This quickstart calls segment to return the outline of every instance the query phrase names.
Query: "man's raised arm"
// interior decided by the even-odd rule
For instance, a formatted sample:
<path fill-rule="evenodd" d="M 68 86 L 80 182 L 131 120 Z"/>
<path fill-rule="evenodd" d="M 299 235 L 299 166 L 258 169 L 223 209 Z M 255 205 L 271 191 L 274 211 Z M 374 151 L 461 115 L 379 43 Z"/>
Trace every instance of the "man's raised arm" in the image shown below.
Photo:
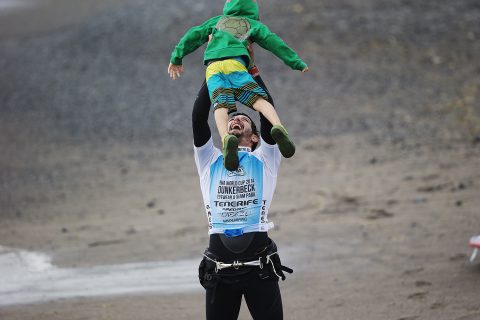
<path fill-rule="evenodd" d="M 208 89 L 205 81 L 204 81 L 195 101 L 192 113 L 192 124 L 194 143 L 195 147 L 200 147 L 206 144 L 211 137 L 211 133 L 208 121 L 211 103 L 209 98 Z"/>

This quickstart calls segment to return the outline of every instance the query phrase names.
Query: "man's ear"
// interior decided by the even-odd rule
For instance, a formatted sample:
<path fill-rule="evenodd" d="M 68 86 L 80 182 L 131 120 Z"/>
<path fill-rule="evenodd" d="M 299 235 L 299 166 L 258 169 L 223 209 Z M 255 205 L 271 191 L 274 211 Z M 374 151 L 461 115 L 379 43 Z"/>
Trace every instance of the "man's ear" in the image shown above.
<path fill-rule="evenodd" d="M 254 134 L 252 134 L 251 137 L 251 139 L 253 143 L 258 143 L 259 141 L 259 139 L 258 135 Z"/>

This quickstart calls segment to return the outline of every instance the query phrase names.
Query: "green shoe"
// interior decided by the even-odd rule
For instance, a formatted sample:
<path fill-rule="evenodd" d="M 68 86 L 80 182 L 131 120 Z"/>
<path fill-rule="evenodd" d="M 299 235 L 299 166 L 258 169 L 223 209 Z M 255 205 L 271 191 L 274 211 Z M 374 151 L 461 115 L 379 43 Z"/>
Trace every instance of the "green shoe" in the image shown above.
<path fill-rule="evenodd" d="M 289 158 L 293 156 L 295 153 L 295 146 L 294 144 L 289 138 L 287 130 L 281 125 L 274 125 L 271 130 L 271 134 L 273 138 L 277 144 L 281 153 L 285 158 Z"/>
<path fill-rule="evenodd" d="M 226 135 L 222 141 L 223 161 L 224 166 L 227 170 L 231 171 L 235 171 L 239 168 L 238 149 L 238 138 L 233 135 Z"/>

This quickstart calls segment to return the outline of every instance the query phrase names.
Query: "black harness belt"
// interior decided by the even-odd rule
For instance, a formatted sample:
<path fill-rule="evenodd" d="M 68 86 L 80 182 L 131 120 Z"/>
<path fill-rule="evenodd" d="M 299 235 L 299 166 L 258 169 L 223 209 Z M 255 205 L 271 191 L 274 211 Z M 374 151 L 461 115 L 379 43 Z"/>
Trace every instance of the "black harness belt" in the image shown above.
<path fill-rule="evenodd" d="M 218 257 L 207 249 L 204 253 L 203 258 L 199 267 L 199 280 L 202 286 L 206 289 L 215 289 L 218 283 L 233 284 L 249 279 L 251 277 L 257 276 L 263 279 L 280 279 L 285 280 L 284 272 L 293 273 L 292 269 L 282 265 L 277 250 L 276 244 L 271 239 L 268 245 L 258 255 L 248 258 L 230 261 L 220 261 Z"/>

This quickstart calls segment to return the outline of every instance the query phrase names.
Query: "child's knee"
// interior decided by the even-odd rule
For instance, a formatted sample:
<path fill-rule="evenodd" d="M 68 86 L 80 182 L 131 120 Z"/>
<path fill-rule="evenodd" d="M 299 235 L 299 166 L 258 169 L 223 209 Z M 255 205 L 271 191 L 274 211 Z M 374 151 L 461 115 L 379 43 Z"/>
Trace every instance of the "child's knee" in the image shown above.
<path fill-rule="evenodd" d="M 214 105 L 213 112 L 215 112 L 220 109 L 224 109 L 229 114 L 237 111 L 237 107 L 229 104 L 225 104 L 217 103 Z"/>
<path fill-rule="evenodd" d="M 258 97 L 252 105 L 252 109 L 257 110 L 255 111 L 260 111 L 265 110 L 265 109 L 270 107 L 271 105 L 267 100 L 262 97 Z"/>

